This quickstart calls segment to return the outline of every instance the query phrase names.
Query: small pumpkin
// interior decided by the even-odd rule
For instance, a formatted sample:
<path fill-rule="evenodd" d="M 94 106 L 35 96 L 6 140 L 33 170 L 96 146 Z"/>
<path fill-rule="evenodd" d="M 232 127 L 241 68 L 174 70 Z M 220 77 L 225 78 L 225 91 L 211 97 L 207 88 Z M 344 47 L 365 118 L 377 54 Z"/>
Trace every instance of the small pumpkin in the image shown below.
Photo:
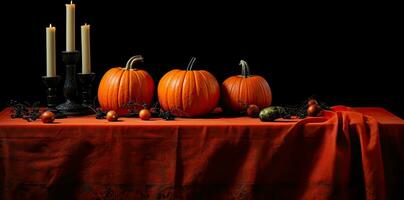
<path fill-rule="evenodd" d="M 143 61 L 143 57 L 139 55 L 130 58 L 127 63 L 125 68 L 120 67 L 116 67 L 111 69 L 105 73 L 99 85 L 98 92 L 98 100 L 103 110 L 114 110 L 120 115 L 127 114 L 128 110 L 123 107 L 129 103 L 148 104 L 149 106 L 152 101 L 155 87 L 154 82 L 152 78 L 149 73 L 143 70 L 135 68 L 134 67 L 135 64 L 141 61 Z"/>
<path fill-rule="evenodd" d="M 239 112 L 245 110 L 246 106 L 252 104 L 257 105 L 260 109 L 270 106 L 272 102 L 272 95 L 270 87 L 267 81 L 262 77 L 258 75 L 251 75 L 249 67 L 246 61 L 242 60 L 240 61 L 241 69 L 241 75 L 233 76 L 230 77 L 225 80 L 222 85 L 222 99 L 225 107 L 230 110 L 235 112 Z"/>
<path fill-rule="evenodd" d="M 161 106 L 164 110 L 173 112 L 176 116 L 183 117 L 191 117 L 202 116 L 210 113 L 216 107 L 220 97 L 220 90 L 219 85 L 216 79 L 212 74 L 205 70 L 193 70 L 192 68 L 196 58 L 192 58 L 186 70 L 175 69 L 170 71 L 163 76 L 159 82 L 158 87 L 158 98 Z"/>

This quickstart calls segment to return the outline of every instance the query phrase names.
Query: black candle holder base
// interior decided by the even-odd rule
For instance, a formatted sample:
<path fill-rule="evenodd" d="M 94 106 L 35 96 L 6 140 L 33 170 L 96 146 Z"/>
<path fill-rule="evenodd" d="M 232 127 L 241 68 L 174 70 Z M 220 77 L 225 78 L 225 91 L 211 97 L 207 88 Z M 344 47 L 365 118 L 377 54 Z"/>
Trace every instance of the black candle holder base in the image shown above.
<path fill-rule="evenodd" d="M 47 106 L 46 110 L 51 112 L 54 113 L 56 119 L 57 118 L 63 118 L 67 117 L 67 116 L 55 108 L 58 102 L 57 93 L 57 88 L 61 79 L 61 77 L 60 76 L 50 77 L 45 76 L 43 77 L 42 78 L 43 82 L 46 87 L 47 95 Z"/>
<path fill-rule="evenodd" d="M 95 73 L 92 73 L 86 74 L 79 73 L 77 74 L 80 85 L 81 91 L 82 104 L 84 107 L 88 107 L 93 105 L 93 91 L 92 93 L 93 88 L 92 84 L 93 84 L 95 77 Z"/>
<path fill-rule="evenodd" d="M 55 108 L 46 108 L 46 111 L 50 111 L 54 114 L 56 119 L 68 118 L 67 117 L 67 115 L 66 115 L 60 111 Z"/>
<path fill-rule="evenodd" d="M 85 115 L 89 114 L 89 109 L 78 103 L 67 100 L 67 101 L 57 106 L 56 109 L 64 114 L 68 116 L 72 116 Z"/>
<path fill-rule="evenodd" d="M 89 109 L 85 107 L 78 102 L 78 92 L 76 76 L 76 65 L 79 60 L 80 56 L 79 51 L 66 52 L 65 50 L 62 54 L 63 61 L 66 67 L 66 76 L 64 84 L 64 95 L 66 99 L 64 103 L 57 106 L 56 109 L 68 116 L 86 115 L 89 114 Z"/>

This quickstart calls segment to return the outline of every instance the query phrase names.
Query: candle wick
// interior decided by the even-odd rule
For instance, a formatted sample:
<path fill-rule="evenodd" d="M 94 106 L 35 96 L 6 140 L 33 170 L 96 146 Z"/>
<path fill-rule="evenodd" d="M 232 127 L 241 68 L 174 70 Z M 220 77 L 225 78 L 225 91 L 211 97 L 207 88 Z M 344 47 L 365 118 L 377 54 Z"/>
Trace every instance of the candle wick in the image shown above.
<path fill-rule="evenodd" d="M 73 1 L 71 0 L 70 3 L 71 4 L 73 4 Z"/>
<path fill-rule="evenodd" d="M 52 24 L 51 23 L 49 27 L 52 28 Z"/>

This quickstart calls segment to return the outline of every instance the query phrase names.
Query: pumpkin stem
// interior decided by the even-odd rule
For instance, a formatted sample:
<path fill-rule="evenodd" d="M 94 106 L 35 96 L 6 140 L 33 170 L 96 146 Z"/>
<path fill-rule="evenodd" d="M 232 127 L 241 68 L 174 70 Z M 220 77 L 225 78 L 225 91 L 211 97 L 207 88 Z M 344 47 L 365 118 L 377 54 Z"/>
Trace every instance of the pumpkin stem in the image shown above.
<path fill-rule="evenodd" d="M 132 56 L 127 62 L 125 70 L 126 68 L 126 70 L 130 69 L 134 69 L 133 68 L 134 63 L 138 61 L 142 61 L 143 63 L 143 57 L 140 55 L 134 55 L 136 56 Z"/>
<path fill-rule="evenodd" d="M 241 64 L 242 69 L 242 73 L 241 75 L 246 78 L 250 76 L 250 70 L 248 65 L 246 61 L 242 60 L 241 60 L 239 64 L 240 66 Z"/>
<path fill-rule="evenodd" d="M 195 57 L 192 57 L 187 67 L 187 71 L 192 70 L 192 68 L 196 59 Z"/>

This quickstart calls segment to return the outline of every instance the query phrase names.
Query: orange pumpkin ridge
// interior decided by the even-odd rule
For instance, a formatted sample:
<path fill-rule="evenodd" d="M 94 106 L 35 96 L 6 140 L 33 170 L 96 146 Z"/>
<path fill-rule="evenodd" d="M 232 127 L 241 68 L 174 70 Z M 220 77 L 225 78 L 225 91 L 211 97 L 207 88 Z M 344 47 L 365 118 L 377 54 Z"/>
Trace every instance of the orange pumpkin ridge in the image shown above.
<path fill-rule="evenodd" d="M 187 67 L 186 70 L 181 70 L 175 69 L 168 72 L 162 77 L 158 85 L 158 97 L 161 107 L 165 110 L 169 110 L 179 117 L 193 117 L 202 116 L 208 114 L 215 108 L 220 97 L 219 85 L 215 77 L 205 70 L 193 70 L 192 68 L 196 58 L 192 58 Z"/>
<path fill-rule="evenodd" d="M 141 104 L 145 103 L 150 105 L 153 98 L 154 90 L 154 82 L 152 78 L 146 71 L 134 68 L 133 69 L 134 65 L 140 61 L 144 61 L 142 56 L 132 56 L 128 61 L 125 68 L 120 67 L 116 67 L 109 70 L 105 73 L 100 82 L 98 90 L 98 99 L 102 109 L 105 110 L 113 110 L 117 111 L 120 115 L 128 113 L 128 110 L 122 107 L 130 102 Z"/>
<path fill-rule="evenodd" d="M 222 102 L 224 103 L 224 107 L 234 112 L 239 112 L 245 109 L 245 105 L 256 104 L 260 109 L 270 106 L 272 102 L 272 95 L 270 87 L 267 81 L 262 77 L 258 75 L 251 75 L 249 65 L 243 60 L 240 61 L 241 69 L 241 75 L 232 76 L 226 79 L 222 84 Z"/>

